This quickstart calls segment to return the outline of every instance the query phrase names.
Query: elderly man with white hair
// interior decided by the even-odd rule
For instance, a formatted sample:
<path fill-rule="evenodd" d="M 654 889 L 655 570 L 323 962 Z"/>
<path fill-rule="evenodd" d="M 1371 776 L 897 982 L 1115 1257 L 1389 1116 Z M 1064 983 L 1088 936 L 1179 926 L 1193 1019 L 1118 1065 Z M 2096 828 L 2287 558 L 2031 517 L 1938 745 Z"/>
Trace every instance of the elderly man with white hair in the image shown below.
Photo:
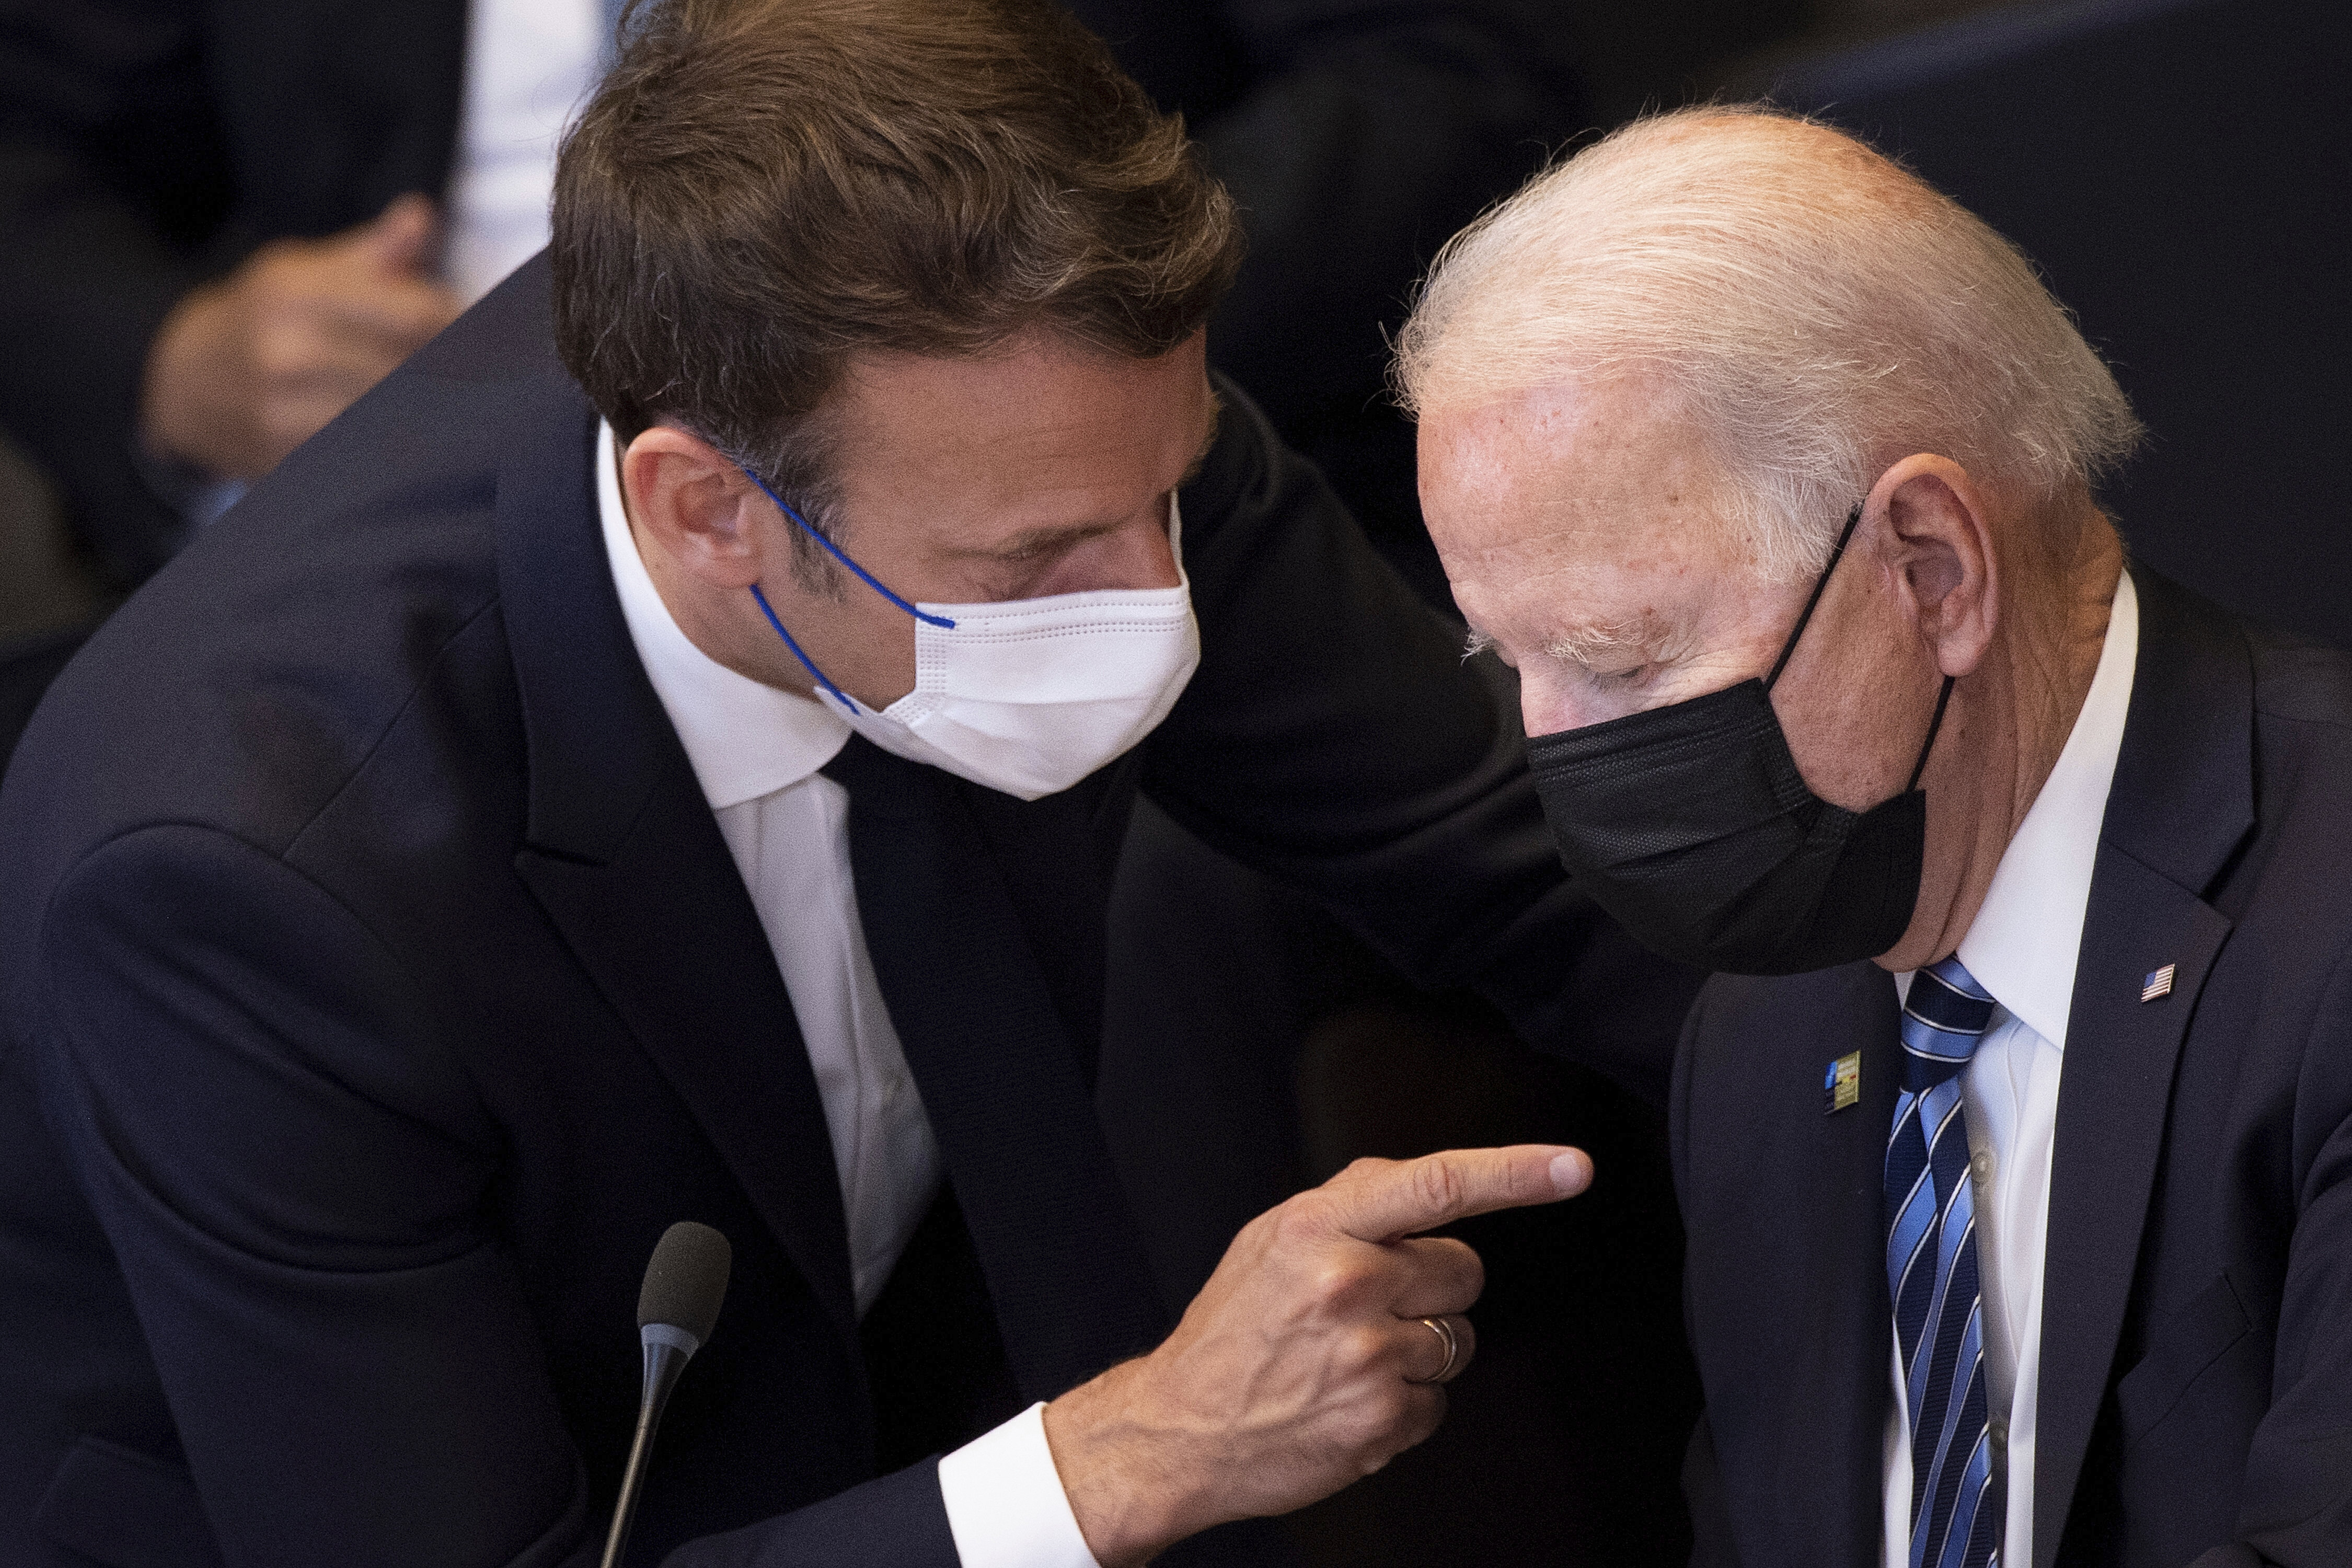
<path fill-rule="evenodd" d="M 1473 637 L 1518 669 L 1530 762 L 1564 860 L 1597 900 L 1658 951 L 1716 969 L 1684 1032 L 1670 1110 L 1689 1243 L 1687 1314 L 1707 1398 L 1685 1470 L 1703 1564 L 1947 1568 L 2352 1563 L 2352 658 L 2257 632 L 2127 559 L 2093 488 L 2140 435 L 2115 381 L 2014 247 L 1896 165 L 1827 127 L 1763 111 L 1711 108 L 1642 121 L 1557 167 L 1447 247 L 1400 343 L 1400 384 L 1420 419 L 1424 509 Z"/>

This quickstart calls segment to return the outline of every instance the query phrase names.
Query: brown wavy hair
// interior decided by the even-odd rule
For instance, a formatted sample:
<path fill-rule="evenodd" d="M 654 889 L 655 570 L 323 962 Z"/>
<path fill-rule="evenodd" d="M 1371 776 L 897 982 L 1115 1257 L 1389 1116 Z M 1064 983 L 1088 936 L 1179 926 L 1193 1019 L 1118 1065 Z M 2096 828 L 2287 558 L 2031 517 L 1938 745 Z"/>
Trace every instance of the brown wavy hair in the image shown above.
<path fill-rule="evenodd" d="M 1149 358 L 1176 346 L 1201 327 L 1237 269 L 1244 243 L 1230 197 L 1202 164 L 1179 116 L 1161 114 L 1091 34 L 1046 0 L 663 0 L 631 7 L 619 62 L 564 140 L 556 172 L 551 252 L 556 341 L 564 363 L 625 441 L 660 418 L 681 424 L 760 473 L 826 528 L 823 404 L 859 353 L 980 354 L 1037 325 L 1106 352 Z"/>

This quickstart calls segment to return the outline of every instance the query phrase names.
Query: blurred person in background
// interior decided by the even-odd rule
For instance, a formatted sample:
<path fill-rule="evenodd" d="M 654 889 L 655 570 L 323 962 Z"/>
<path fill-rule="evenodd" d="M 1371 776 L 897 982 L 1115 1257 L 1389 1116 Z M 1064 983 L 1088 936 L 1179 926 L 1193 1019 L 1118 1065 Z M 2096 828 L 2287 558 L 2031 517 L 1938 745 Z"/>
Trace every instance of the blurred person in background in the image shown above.
<path fill-rule="evenodd" d="M 58 480 L 74 529 L 118 585 L 135 584 L 228 501 L 544 243 L 554 139 L 608 58 L 622 0 L 395 0 L 345 9 L 289 0 L 80 0 L 69 6 L 7 0 L 0 5 L 0 421 Z M 1161 0 L 1083 0 L 1073 8 L 1164 107 L 1185 111 L 1239 202 L 1256 252 L 1218 319 L 1219 364 L 1263 398 L 1285 437 L 1330 461 L 1347 498 L 1425 593 L 1443 593 L 1411 507 L 1410 443 L 1379 398 L 1383 326 L 1400 316 L 1405 287 L 1435 244 L 1529 169 L 1545 143 L 1577 128 L 1558 24 L 1522 1 L 1397 5 L 1354 0 L 1184 6 Z"/>
<path fill-rule="evenodd" d="M 64 6 L 11 0 L 0 15 L 0 279 L 12 308 L 0 320 L 0 419 L 58 482 L 74 529 L 117 585 L 135 584 L 234 498 L 545 243 L 554 141 L 567 116 L 597 79 L 612 26 L 601 0 L 399 0 L 344 9 L 276 0 L 208 5 L 167 0 L 97 0 Z"/>

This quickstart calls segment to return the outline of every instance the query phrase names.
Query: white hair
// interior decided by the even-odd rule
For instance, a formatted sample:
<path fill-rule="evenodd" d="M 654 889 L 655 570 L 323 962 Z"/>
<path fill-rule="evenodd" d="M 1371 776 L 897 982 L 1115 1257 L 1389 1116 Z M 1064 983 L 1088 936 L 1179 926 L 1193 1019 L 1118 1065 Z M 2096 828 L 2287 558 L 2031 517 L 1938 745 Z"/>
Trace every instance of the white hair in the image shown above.
<path fill-rule="evenodd" d="M 1747 535 L 1766 577 L 1783 581 L 1819 571 L 1844 519 L 1891 462 L 1929 450 L 2039 501 L 2095 482 L 2137 447 L 2142 429 L 2107 368 L 2018 250 L 1973 215 L 1853 139 L 1812 121 L 1763 109 L 1707 107 L 1640 120 L 1552 168 L 1451 240 L 1439 256 L 1397 343 L 1397 390 L 1409 412 L 1485 405 L 1553 384 L 1649 378 L 1716 458 L 1728 524 Z"/>

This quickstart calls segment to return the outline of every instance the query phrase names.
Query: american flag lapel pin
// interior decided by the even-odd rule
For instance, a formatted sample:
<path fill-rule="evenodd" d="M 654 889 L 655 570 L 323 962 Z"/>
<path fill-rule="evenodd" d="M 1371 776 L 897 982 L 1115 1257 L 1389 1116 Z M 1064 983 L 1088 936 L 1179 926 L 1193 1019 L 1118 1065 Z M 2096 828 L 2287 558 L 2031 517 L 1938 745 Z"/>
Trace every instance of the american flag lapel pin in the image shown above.
<path fill-rule="evenodd" d="M 2171 991 L 2176 971 L 2176 964 L 2167 963 L 2146 975 L 2139 999 L 2144 1004 L 2168 995 Z"/>

